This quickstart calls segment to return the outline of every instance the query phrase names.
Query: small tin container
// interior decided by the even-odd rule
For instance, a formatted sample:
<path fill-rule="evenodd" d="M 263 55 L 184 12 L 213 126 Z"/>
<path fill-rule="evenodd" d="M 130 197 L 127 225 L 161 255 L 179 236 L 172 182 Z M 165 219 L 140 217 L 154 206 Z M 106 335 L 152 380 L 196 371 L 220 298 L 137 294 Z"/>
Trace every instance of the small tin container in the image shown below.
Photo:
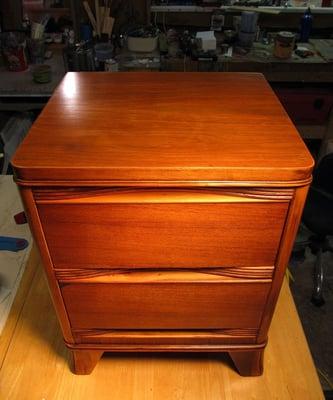
<path fill-rule="evenodd" d="M 105 71 L 114 72 L 118 72 L 118 62 L 114 59 L 107 59 L 105 62 Z"/>
<path fill-rule="evenodd" d="M 274 52 L 274 56 L 281 59 L 287 59 L 291 58 L 294 49 L 295 43 L 295 36 L 292 32 L 282 31 L 276 35 L 275 40 Z"/>

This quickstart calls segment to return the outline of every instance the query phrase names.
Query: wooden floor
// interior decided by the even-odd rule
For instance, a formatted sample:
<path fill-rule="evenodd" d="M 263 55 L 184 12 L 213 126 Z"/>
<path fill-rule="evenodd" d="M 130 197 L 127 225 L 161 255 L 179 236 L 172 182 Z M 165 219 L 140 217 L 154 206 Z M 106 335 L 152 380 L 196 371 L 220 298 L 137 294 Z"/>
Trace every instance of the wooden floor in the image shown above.
<path fill-rule="evenodd" d="M 318 400 L 323 398 L 318 378 L 305 339 L 288 286 L 284 284 L 270 332 L 269 343 L 265 354 L 264 373 L 262 377 L 242 378 L 235 372 L 228 357 L 223 355 L 188 355 L 184 354 L 152 355 L 115 355 L 105 354 L 90 376 L 75 376 L 70 371 L 67 351 L 64 346 L 41 269 L 38 254 L 34 249 L 5 330 L 0 338 L 0 399 L 59 400 L 78 399 L 107 400 L 138 400 L 163 399 L 182 400 L 234 400 L 263 399 Z"/>

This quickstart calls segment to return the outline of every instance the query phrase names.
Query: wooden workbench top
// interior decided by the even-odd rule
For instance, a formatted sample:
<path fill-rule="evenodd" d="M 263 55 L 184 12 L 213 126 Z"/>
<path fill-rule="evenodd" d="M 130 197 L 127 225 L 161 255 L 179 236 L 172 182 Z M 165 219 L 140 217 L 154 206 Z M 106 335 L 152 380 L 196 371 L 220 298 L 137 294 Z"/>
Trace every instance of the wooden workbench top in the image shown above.
<path fill-rule="evenodd" d="M 279 182 L 304 181 L 309 179 L 313 162 L 297 132 L 270 87 L 261 74 L 233 73 L 68 73 L 43 111 L 14 158 L 13 163 L 17 170 L 18 180 L 33 181 L 92 181 L 135 182 L 139 181 L 158 182 L 193 181 L 197 182 L 258 181 Z"/>
<path fill-rule="evenodd" d="M 249 399 L 262 400 L 320 400 L 324 398 L 300 322 L 287 283 L 283 285 L 270 331 L 270 338 L 264 358 L 264 375 L 257 377 L 241 377 L 232 367 L 226 355 L 173 354 L 165 355 L 124 355 L 114 354 L 105 355 L 90 376 L 78 376 L 71 373 L 68 367 L 68 352 L 65 348 L 40 265 L 35 273 L 39 260 L 38 254 L 34 249 L 5 330 L 0 339 L 0 398 L 13 400 L 40 399 L 57 400 L 70 399 L 161 400 L 245 400 Z"/>

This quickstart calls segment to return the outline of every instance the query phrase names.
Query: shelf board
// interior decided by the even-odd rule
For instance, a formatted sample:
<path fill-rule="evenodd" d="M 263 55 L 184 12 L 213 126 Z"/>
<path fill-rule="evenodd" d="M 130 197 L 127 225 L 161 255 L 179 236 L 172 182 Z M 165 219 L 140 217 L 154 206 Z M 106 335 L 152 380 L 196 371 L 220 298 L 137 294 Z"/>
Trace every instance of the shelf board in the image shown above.
<path fill-rule="evenodd" d="M 28 13 L 41 14 L 47 14 L 45 13 L 53 14 L 70 13 L 70 8 L 66 7 L 67 8 L 59 8 L 53 7 L 55 8 L 49 7 L 42 8 L 32 7 L 27 7 L 27 5 L 24 9 L 24 12 Z"/>
<path fill-rule="evenodd" d="M 241 11 L 242 10 L 237 10 L 237 6 L 206 7 L 190 5 L 152 5 L 150 8 L 151 12 L 164 12 L 195 13 L 210 13 L 214 11 L 219 9 L 224 11 L 233 12 Z M 279 13 L 304 13 L 307 9 L 307 7 L 276 7 L 261 6 L 257 7 L 245 7 L 248 9 L 253 9 L 253 12 L 257 10 L 263 12 L 267 9 L 267 12 L 273 11 L 277 11 Z M 311 12 L 314 14 L 329 14 L 333 13 L 333 7 L 311 7 Z"/>
<path fill-rule="evenodd" d="M 151 9 L 151 12 L 199 12 L 210 13 L 215 10 L 220 8 L 218 7 L 205 7 L 188 5 L 188 6 L 177 5 L 165 6 L 160 6 L 152 5 L 150 9 Z"/>

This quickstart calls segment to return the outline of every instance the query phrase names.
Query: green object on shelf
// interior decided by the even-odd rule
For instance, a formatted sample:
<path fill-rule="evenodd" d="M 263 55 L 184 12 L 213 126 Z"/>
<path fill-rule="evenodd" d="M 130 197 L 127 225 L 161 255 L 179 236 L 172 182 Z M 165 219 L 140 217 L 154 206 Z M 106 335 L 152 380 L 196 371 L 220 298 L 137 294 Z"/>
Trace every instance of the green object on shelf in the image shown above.
<path fill-rule="evenodd" d="M 47 83 L 51 81 L 52 79 L 52 71 L 50 66 L 48 65 L 39 65 L 34 68 L 32 73 L 33 75 L 33 80 L 37 83 Z"/>

